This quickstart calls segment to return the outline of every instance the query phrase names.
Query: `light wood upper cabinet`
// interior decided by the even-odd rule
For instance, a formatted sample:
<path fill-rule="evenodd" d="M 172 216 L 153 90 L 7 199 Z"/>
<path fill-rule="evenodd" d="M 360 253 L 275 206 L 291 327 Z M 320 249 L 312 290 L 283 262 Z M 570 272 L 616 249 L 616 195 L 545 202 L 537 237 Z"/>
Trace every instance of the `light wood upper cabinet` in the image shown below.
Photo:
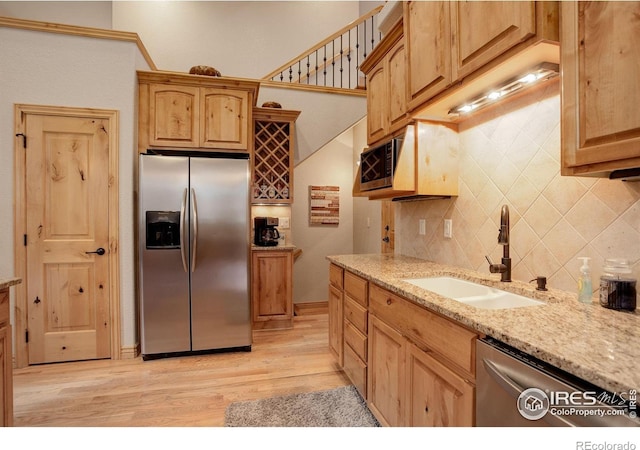
<path fill-rule="evenodd" d="M 530 1 L 505 1 L 461 2 L 449 2 L 452 9 L 452 32 L 455 36 L 452 57 L 454 64 L 453 68 L 455 78 L 461 78 L 486 64 L 517 44 L 536 34 L 536 2 Z"/>
<path fill-rule="evenodd" d="M 404 36 L 407 43 L 407 53 L 409 86 L 408 111 L 415 118 L 458 122 L 458 117 L 448 117 L 449 109 L 529 69 L 542 62 L 558 62 L 547 60 L 553 52 L 546 48 L 538 47 L 543 42 L 547 46 L 558 41 L 558 2 L 544 1 L 481 1 L 477 2 L 421 1 L 412 1 L 404 3 Z"/>
<path fill-rule="evenodd" d="M 249 120 L 252 106 L 249 102 L 249 92 L 217 88 L 203 88 L 201 105 L 202 113 L 200 140 L 202 147 L 211 148 L 221 148 L 239 150 L 248 150 L 248 137 L 251 133 Z"/>
<path fill-rule="evenodd" d="M 407 42 L 407 54 L 409 86 L 409 109 L 413 109 L 440 92 L 452 82 L 451 49 L 451 29 L 450 6 L 448 1 L 413 1 L 405 4 L 405 38 Z"/>
<path fill-rule="evenodd" d="M 407 87 L 405 43 L 402 34 L 402 22 L 400 21 L 385 38 L 364 61 L 361 68 L 367 79 L 367 110 L 368 144 L 371 145 L 382 140 L 407 124 Z"/>
<path fill-rule="evenodd" d="M 561 97 L 562 109 L 562 175 L 592 174 L 607 177 L 612 170 L 640 167 L 640 79 L 638 72 L 640 29 L 637 19 L 640 15 L 640 2 L 561 2 L 562 13 L 561 58 L 563 68 Z"/>
<path fill-rule="evenodd" d="M 160 71 L 148 72 L 138 71 L 139 89 L 139 125 L 138 148 L 140 154 L 154 147 L 178 149 L 216 149 L 249 152 L 253 145 L 250 138 L 253 134 L 252 111 L 260 83 L 242 79 L 222 77 L 212 77 Z"/>
<path fill-rule="evenodd" d="M 190 86 L 178 86 L 162 84 L 150 84 L 149 89 L 149 96 L 150 100 L 148 104 L 150 128 L 149 133 L 149 141 L 151 145 L 162 146 L 198 147 L 199 141 L 200 92 L 199 88 Z"/>

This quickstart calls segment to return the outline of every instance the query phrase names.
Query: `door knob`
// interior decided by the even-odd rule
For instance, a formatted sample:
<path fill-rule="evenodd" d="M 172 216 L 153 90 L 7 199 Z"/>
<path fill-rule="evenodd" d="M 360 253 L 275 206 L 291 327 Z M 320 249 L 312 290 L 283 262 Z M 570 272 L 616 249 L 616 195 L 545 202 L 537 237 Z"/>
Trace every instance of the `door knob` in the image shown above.
<path fill-rule="evenodd" d="M 99 248 L 95 251 L 89 252 L 84 252 L 87 254 L 96 254 L 101 256 L 105 254 L 106 252 L 104 248 Z"/>

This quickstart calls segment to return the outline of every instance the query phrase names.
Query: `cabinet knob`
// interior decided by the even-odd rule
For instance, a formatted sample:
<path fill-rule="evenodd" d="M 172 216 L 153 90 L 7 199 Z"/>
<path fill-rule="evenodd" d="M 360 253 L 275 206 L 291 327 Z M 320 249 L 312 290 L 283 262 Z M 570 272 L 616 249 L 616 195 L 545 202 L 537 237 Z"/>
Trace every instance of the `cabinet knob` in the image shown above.
<path fill-rule="evenodd" d="M 389 297 L 386 302 L 388 304 L 386 305 L 391 305 L 392 303 L 392 301 Z"/>
<path fill-rule="evenodd" d="M 429 409 L 427 405 L 425 407 L 425 413 L 428 413 L 429 411 Z"/>

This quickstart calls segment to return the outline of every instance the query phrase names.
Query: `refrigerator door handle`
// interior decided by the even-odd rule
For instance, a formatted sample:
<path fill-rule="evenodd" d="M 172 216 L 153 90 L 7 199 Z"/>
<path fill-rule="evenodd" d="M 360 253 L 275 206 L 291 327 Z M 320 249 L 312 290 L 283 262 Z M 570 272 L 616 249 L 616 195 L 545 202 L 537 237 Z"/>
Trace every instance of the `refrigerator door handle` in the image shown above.
<path fill-rule="evenodd" d="M 180 214 L 180 244 L 181 258 L 184 272 L 188 272 L 185 251 L 185 241 L 184 237 L 185 227 L 185 214 L 187 195 L 187 188 L 185 188 L 183 192 L 183 197 L 181 205 Z"/>
<path fill-rule="evenodd" d="M 198 212 L 195 191 L 192 187 L 191 192 L 192 199 L 193 221 L 193 243 L 191 265 L 191 271 L 195 273 L 196 263 L 196 259 L 198 235 Z"/>

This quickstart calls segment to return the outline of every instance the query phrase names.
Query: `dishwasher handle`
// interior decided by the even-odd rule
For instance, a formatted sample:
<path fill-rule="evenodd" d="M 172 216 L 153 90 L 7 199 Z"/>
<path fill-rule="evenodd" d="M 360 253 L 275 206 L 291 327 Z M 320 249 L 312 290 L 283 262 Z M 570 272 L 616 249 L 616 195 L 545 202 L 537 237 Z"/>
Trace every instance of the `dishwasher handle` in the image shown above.
<path fill-rule="evenodd" d="M 492 379 L 502 387 L 517 402 L 520 395 L 526 389 L 498 368 L 499 367 L 493 362 L 483 358 L 482 362 L 485 369 Z M 559 426 L 565 426 L 576 427 L 577 425 L 563 417 L 558 416 L 548 413 L 544 417 L 545 421 L 552 425 Z"/>

